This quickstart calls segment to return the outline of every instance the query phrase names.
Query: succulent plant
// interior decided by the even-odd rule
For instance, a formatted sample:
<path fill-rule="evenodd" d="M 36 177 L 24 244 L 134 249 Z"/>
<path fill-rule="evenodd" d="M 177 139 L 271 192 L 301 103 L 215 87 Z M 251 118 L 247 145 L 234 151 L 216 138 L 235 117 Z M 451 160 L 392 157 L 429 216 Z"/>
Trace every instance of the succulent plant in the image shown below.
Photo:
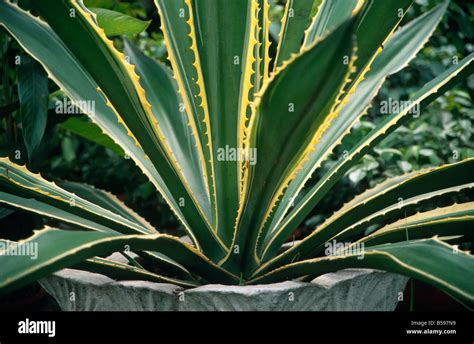
<path fill-rule="evenodd" d="M 265 0 L 156 0 L 171 67 L 149 58 L 125 38 L 123 53 L 108 38 L 92 12 L 79 0 L 31 0 L 35 16 L 10 2 L 0 1 L 0 23 L 47 72 L 49 77 L 104 133 L 112 139 L 150 180 L 182 224 L 191 242 L 159 231 L 109 193 L 87 185 L 68 182 L 52 182 L 5 158 L 0 161 L 0 204 L 49 217 L 67 225 L 66 229 L 47 227 L 22 242 L 1 241 L 0 291 L 5 293 L 66 267 L 98 272 L 119 280 L 141 279 L 190 287 L 206 283 L 239 284 L 271 283 L 291 279 L 308 280 L 322 274 L 352 267 L 373 268 L 399 273 L 430 283 L 469 305 L 474 303 L 474 257 L 455 245 L 473 238 L 474 202 L 468 202 L 414 213 L 421 206 L 474 187 L 474 158 L 393 177 L 355 197 L 300 241 L 290 242 L 292 234 L 324 197 L 331 197 L 332 187 L 368 152 L 391 133 L 472 72 L 474 54 L 469 55 L 426 84 L 396 111 L 389 111 L 384 120 L 327 169 L 324 164 L 365 114 L 386 78 L 404 68 L 428 40 L 446 10 L 447 1 L 396 30 L 413 1 L 351 0 L 287 0 L 275 54 L 270 54 L 269 3 Z M 124 252 L 129 265 L 103 258 L 115 252 Z M 37 246 L 37 258 L 13 254 Z"/>

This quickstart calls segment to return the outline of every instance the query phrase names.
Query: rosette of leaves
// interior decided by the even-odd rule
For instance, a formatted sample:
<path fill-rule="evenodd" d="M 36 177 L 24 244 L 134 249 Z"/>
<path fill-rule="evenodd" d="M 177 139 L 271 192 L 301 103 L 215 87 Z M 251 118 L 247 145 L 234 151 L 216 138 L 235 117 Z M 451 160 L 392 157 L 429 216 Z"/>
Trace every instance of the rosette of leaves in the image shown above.
<path fill-rule="evenodd" d="M 122 53 L 106 35 L 95 15 L 78 0 L 30 0 L 37 17 L 4 0 L 0 4 L 0 23 L 43 68 L 66 95 L 77 104 L 86 101 L 96 104 L 90 120 L 115 142 L 149 179 L 187 231 L 189 242 L 162 233 L 110 194 L 83 184 L 51 182 L 4 158 L 0 162 L 0 204 L 36 213 L 69 225 L 70 230 L 47 228 L 18 243 L 3 241 L 0 274 L 0 291 L 7 292 L 68 266 L 104 274 L 116 279 L 139 279 L 173 283 L 187 287 L 208 283 L 237 284 L 271 283 L 291 279 L 305 279 L 350 267 L 374 268 L 400 273 L 432 284 L 467 304 L 474 303 L 474 257 L 454 245 L 472 238 L 474 202 L 466 202 L 412 214 L 420 204 L 435 203 L 438 198 L 474 187 L 473 158 L 393 177 L 360 194 L 327 219 L 302 240 L 289 245 L 284 243 L 322 199 L 331 196 L 332 187 L 368 152 L 401 125 L 413 118 L 413 109 L 421 110 L 472 72 L 474 55 L 468 55 L 422 87 L 409 100 L 409 106 L 386 117 L 336 160 L 302 195 L 302 189 L 362 118 L 387 77 L 404 68 L 428 40 L 447 8 L 446 1 L 400 28 L 400 22 L 413 1 L 352 0 L 328 1 L 287 0 L 275 54 L 271 54 L 269 3 L 264 0 L 156 0 L 171 69 L 149 58 L 125 39 Z M 7 254 L 17 245 L 38 244 L 38 259 Z M 347 248 L 325 256 L 326 242 L 351 243 Z M 124 251 L 131 264 L 122 264 L 103 257 Z M 350 247 L 364 243 L 364 260 L 351 252 Z M 223 149 L 238 152 L 221 158 Z M 381 224 L 374 232 L 365 229 Z M 131 258 L 130 250 L 141 259 Z"/>

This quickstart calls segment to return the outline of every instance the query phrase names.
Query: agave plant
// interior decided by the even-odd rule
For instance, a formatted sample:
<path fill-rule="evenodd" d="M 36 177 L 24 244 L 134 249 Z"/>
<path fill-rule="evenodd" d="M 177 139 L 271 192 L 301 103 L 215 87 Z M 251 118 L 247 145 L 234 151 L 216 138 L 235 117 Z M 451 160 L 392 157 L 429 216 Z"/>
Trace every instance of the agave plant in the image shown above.
<path fill-rule="evenodd" d="M 68 225 L 68 230 L 48 227 L 17 244 L 3 240 L 1 252 L 0 287 L 3 294 L 66 267 L 101 273 L 119 280 L 141 279 L 190 287 L 206 283 L 239 284 L 271 283 L 291 279 L 306 280 L 325 273 L 353 267 L 371 268 L 400 273 L 429 283 L 467 304 L 474 304 L 474 257 L 455 245 L 473 238 L 474 202 L 462 203 L 412 214 L 420 206 L 474 187 L 474 158 L 391 178 L 355 197 L 302 240 L 287 244 L 293 233 L 352 166 L 383 139 L 472 72 L 474 55 L 466 56 L 413 94 L 407 107 L 387 115 L 380 124 L 326 169 L 325 164 L 366 112 L 387 77 L 404 68 L 428 40 L 446 10 L 447 1 L 398 29 L 413 0 L 386 1 L 382 0 L 287 0 L 275 55 L 270 53 L 269 4 L 266 0 L 156 0 L 171 68 L 150 58 L 125 39 L 123 52 L 118 50 L 99 25 L 96 16 L 79 0 L 31 0 L 35 16 L 10 2 L 0 1 L 0 23 L 45 70 L 62 91 L 75 103 L 94 102 L 96 111 L 83 110 L 94 124 L 122 148 L 160 193 L 187 232 L 190 242 L 160 232 L 109 193 L 87 185 L 67 182 L 52 182 L 7 159 L 0 160 L 0 201 L 3 205 L 42 215 Z M 8 251 L 33 242 L 38 245 L 38 257 L 15 256 Z M 104 258 L 114 252 L 124 252 L 131 263 L 125 264 Z M 345 243 L 344 248 L 327 254 L 328 243 Z M 363 246 L 363 260 L 355 249 Z M 131 251 L 141 258 L 137 261 L 127 251 Z M 378 229 L 368 232 L 376 223 Z"/>

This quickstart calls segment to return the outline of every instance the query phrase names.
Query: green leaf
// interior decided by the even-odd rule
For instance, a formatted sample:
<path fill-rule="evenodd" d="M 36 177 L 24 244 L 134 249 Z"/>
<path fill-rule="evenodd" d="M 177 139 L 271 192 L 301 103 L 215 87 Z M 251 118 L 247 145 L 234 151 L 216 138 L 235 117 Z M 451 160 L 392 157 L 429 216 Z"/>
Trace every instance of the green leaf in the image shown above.
<path fill-rule="evenodd" d="M 433 198 L 464 189 L 473 187 L 474 175 L 470 172 L 474 167 L 474 158 L 457 163 L 408 174 L 392 178 L 357 196 L 329 218 L 296 246 L 281 255 L 264 269 L 268 271 L 275 263 L 284 264 L 292 261 L 296 255 L 302 259 L 314 257 L 320 254 L 324 251 L 323 245 L 327 242 L 334 239 L 342 242 L 361 232 L 375 222 L 394 215 L 401 216 L 419 203 Z M 270 241 L 267 248 L 276 251 L 278 242 Z"/>
<path fill-rule="evenodd" d="M 112 193 L 98 189 L 93 186 L 81 183 L 63 181 L 58 183 L 58 186 L 88 201 L 112 212 L 140 226 L 148 229 L 150 234 L 156 231 L 145 219 L 128 207 Z"/>
<path fill-rule="evenodd" d="M 25 55 L 21 57 L 21 62 L 18 66 L 18 90 L 20 105 L 20 110 L 23 133 L 23 137 L 30 160 L 42 139 L 46 128 L 47 118 L 48 97 L 49 93 L 48 88 L 48 77 L 39 63 Z"/>
<path fill-rule="evenodd" d="M 248 282 L 253 284 L 270 283 L 307 275 L 317 276 L 347 268 L 373 268 L 401 274 L 414 278 L 432 285 L 442 290 L 448 294 L 472 306 L 474 305 L 474 257 L 468 253 L 458 250 L 435 238 L 431 239 L 406 241 L 402 243 L 373 246 L 358 253 L 350 253 L 307 260 L 287 265 Z"/>
<path fill-rule="evenodd" d="M 213 204 L 213 221 L 216 231 L 226 244 L 230 246 L 235 225 L 235 215 L 238 211 L 240 192 L 242 163 L 237 150 L 242 148 L 252 99 L 252 82 L 255 72 L 255 51 L 258 46 L 258 2 L 253 0 L 219 0 L 212 2 L 200 0 L 182 1 L 156 0 L 163 25 L 165 40 L 181 94 L 192 125 L 201 145 L 207 169 L 211 197 Z M 219 42 L 219 44 L 209 44 L 209 42 Z"/>
<path fill-rule="evenodd" d="M 114 230 L 105 226 L 101 225 L 98 221 L 90 220 L 80 215 L 76 215 L 75 213 L 62 208 L 56 205 L 51 205 L 45 202 L 39 201 L 28 196 L 23 197 L 14 195 L 11 193 L 2 192 L 0 194 L 0 204 L 8 206 L 29 212 L 49 218 L 53 218 L 80 228 L 96 231 L 107 232 L 114 232 Z"/>
<path fill-rule="evenodd" d="M 354 13 L 359 13 L 359 18 L 356 31 L 357 51 L 358 58 L 355 63 L 356 69 L 352 82 L 347 86 L 347 92 L 357 85 L 363 79 L 365 75 L 370 69 L 372 62 L 381 51 L 383 46 L 399 24 L 402 19 L 413 2 L 413 0 L 386 1 L 368 0 L 362 3 L 354 3 L 354 1 L 338 0 L 334 1 L 324 1 L 307 33 L 304 44 L 308 47 L 318 41 L 345 19 Z"/>
<path fill-rule="evenodd" d="M 474 238 L 474 202 L 467 203 L 457 204 L 428 211 L 418 213 L 414 215 L 406 217 L 383 227 L 357 241 L 356 243 L 364 243 L 365 246 L 371 246 L 402 241 L 409 239 L 420 239 L 436 235 L 441 236 L 445 236 L 462 235 L 466 238 Z"/>
<path fill-rule="evenodd" d="M 143 21 L 119 12 L 114 11 L 102 8 L 90 8 L 90 10 L 96 14 L 97 21 L 100 27 L 103 28 L 107 36 L 131 35 L 135 35 L 140 33 L 144 31 L 150 25 L 151 21 Z"/>
<path fill-rule="evenodd" d="M 401 170 L 405 173 L 407 173 L 413 170 L 413 168 L 411 164 L 409 162 L 405 161 L 401 160 L 403 161 L 398 161 L 397 164 Z"/>
<path fill-rule="evenodd" d="M 458 163 L 450 164 L 405 175 L 391 179 L 363 193 L 327 219 L 327 223 L 323 225 L 313 233 L 327 231 L 330 223 L 336 229 L 333 233 L 340 233 L 334 237 L 339 240 L 347 237 L 348 232 L 354 233 L 354 230 L 346 230 L 341 229 L 358 227 L 360 233 L 360 225 L 367 228 L 374 220 L 385 217 L 389 212 L 393 217 L 394 213 L 401 215 L 419 204 L 420 202 L 450 193 L 457 192 L 473 187 L 474 177 L 470 170 L 474 169 L 474 159 L 467 159 Z"/>
<path fill-rule="evenodd" d="M 32 202 L 36 201 L 46 205 L 44 211 L 49 211 L 43 215 L 54 216 L 49 212 L 59 210 L 61 217 L 68 216 L 68 212 L 76 220 L 78 216 L 80 222 L 87 221 L 97 224 L 97 230 L 113 231 L 117 231 L 125 233 L 154 233 L 157 231 L 152 228 L 123 217 L 122 216 L 80 197 L 79 196 L 60 187 L 56 184 L 45 179 L 41 175 L 30 172 L 23 166 L 17 165 L 4 158 L 0 158 L 0 190 L 2 194 L 0 197 L 0 201 L 16 207 L 25 208 L 31 211 Z M 89 226 L 92 230 L 95 226 Z"/>
<path fill-rule="evenodd" d="M 241 216 L 235 242 L 245 254 L 231 255 L 232 259 L 239 259 L 243 256 L 252 262 L 244 263 L 249 267 L 256 263 L 254 252 L 258 238 L 263 239 L 260 231 L 265 221 L 287 184 L 294 176 L 320 136 L 335 115 L 335 105 L 342 89 L 349 78 L 352 63 L 344 64 L 344 57 L 348 55 L 354 59 L 352 34 L 356 20 L 351 20 L 343 25 L 325 40 L 297 57 L 284 69 L 279 70 L 262 90 L 256 103 L 256 109 L 250 125 L 251 148 L 258 153 L 257 164 L 248 164 L 248 195 Z"/>
<path fill-rule="evenodd" d="M 146 220 L 129 208 L 114 195 L 103 190 L 97 189 L 90 185 L 72 182 L 61 182 L 57 184 L 62 188 L 81 198 L 128 220 L 145 229 L 150 233 L 155 233 L 156 229 L 151 226 Z M 99 224 L 87 222 L 83 219 L 75 217 L 71 214 L 41 203 L 30 200 L 22 200 L 18 198 L 15 199 L 0 193 L 0 200 L 10 201 L 11 205 L 13 201 L 23 209 L 37 212 L 43 211 L 45 215 L 87 228 L 96 230 L 101 228 Z M 148 252 L 143 251 L 140 255 L 164 271 L 168 271 L 176 275 L 189 277 L 190 273 L 186 269 L 175 261 L 164 255 L 157 252 Z"/>
<path fill-rule="evenodd" d="M 358 183 L 366 177 L 367 175 L 366 171 L 362 168 L 357 168 L 357 169 L 351 172 L 349 172 L 348 177 L 350 181 L 354 184 L 356 184 Z"/>
<path fill-rule="evenodd" d="M 167 1 L 163 0 L 154 0 L 159 13 L 164 37 L 168 55 L 178 87 L 179 93 L 182 98 L 182 103 L 195 139 L 198 153 L 203 164 L 202 170 L 207 181 L 210 197 L 212 216 L 212 224 L 214 228 L 217 224 L 217 209 L 215 192 L 216 188 L 216 182 L 214 174 L 213 150 L 210 128 L 210 118 L 205 96 L 201 69 L 197 62 L 198 57 L 195 44 L 196 34 L 190 20 L 194 17 L 190 8 L 190 4 L 184 0 Z"/>
<path fill-rule="evenodd" d="M 415 196 L 405 200 L 399 204 L 395 204 L 373 213 L 341 231 L 330 239 L 331 240 L 343 241 L 356 238 L 373 225 L 382 222 L 387 222 L 394 219 L 402 219 L 408 211 L 411 211 L 421 204 L 443 197 L 449 195 L 453 196 L 462 191 L 465 191 L 474 188 L 474 182 L 438 190 Z M 311 252 L 322 252 L 323 250 L 321 246 L 317 248 Z"/>
<path fill-rule="evenodd" d="M 212 2 L 201 0 L 191 0 L 194 19 L 194 28 L 200 72 L 202 76 L 202 86 L 206 99 L 203 103 L 208 106 L 203 111 L 208 111 L 210 122 L 210 133 L 212 140 L 214 171 L 216 185 L 217 223 L 217 232 L 229 246 L 233 239 L 235 223 L 235 216 L 238 210 L 240 194 L 240 172 L 243 164 L 236 149 L 242 148 L 250 106 L 252 85 L 251 80 L 254 70 L 255 51 L 258 42 L 256 37 L 258 28 L 257 3 L 253 0 L 220 0 Z M 234 159 L 226 154 L 230 150 L 237 154 Z M 209 44 L 209 42 L 219 42 L 219 44 Z"/>
<path fill-rule="evenodd" d="M 188 267 L 211 282 L 217 282 L 236 283 L 237 277 L 229 274 L 210 261 L 192 247 L 171 236 L 158 234 L 152 235 L 122 235 L 111 233 L 72 231 L 60 230 L 49 228 L 37 232 L 29 239 L 15 243 L 0 239 L 0 260 L 2 268 L 0 272 L 0 294 L 4 294 L 28 284 L 63 268 L 71 267 L 97 255 L 106 255 L 129 248 L 133 251 L 148 250 L 156 250 L 174 258 L 180 263 Z M 33 255 L 15 255 L 19 244 L 26 248 L 29 248 Z M 36 258 L 34 252 L 38 253 Z"/>
<path fill-rule="evenodd" d="M 274 69 L 282 65 L 284 61 L 290 60 L 292 54 L 295 54 L 299 52 L 302 44 L 306 29 L 309 25 L 311 21 L 311 11 L 313 7 L 313 0 L 287 0 L 284 12 L 284 16 L 282 20 L 281 29 L 278 43 L 277 54 L 275 58 Z"/>
<path fill-rule="evenodd" d="M 325 37 L 325 36 L 351 17 L 359 1 L 360 0 L 332 0 L 330 1 L 322 1 L 318 7 L 316 14 L 313 19 L 310 26 L 305 34 L 303 46 L 307 47 Z"/>
<path fill-rule="evenodd" d="M 159 283 L 169 283 L 184 287 L 195 287 L 199 285 L 194 282 L 167 277 L 142 269 L 122 263 L 111 260 L 98 257 L 94 257 L 86 260 L 78 264 L 70 267 L 72 268 L 100 274 L 104 275 L 115 280 L 123 281 L 136 280 L 141 280 Z"/>
<path fill-rule="evenodd" d="M 113 141 L 109 136 L 105 135 L 99 127 L 85 118 L 72 117 L 60 124 L 60 127 L 88 140 L 110 149 L 119 155 L 124 156 L 125 154 L 122 148 Z"/>
<path fill-rule="evenodd" d="M 140 83 L 144 90 L 159 126 L 165 137 L 170 148 L 173 152 L 185 178 L 197 200 L 209 221 L 211 221 L 211 214 L 209 196 L 207 189 L 206 180 L 201 170 L 201 162 L 191 128 L 188 125 L 187 117 L 184 110 L 181 106 L 182 102 L 181 98 L 178 93 L 177 86 L 173 78 L 171 73 L 165 65 L 155 61 L 143 54 L 140 50 L 127 40 L 124 40 L 125 52 L 132 64 L 136 66 L 136 71 L 140 78 Z"/>
<path fill-rule="evenodd" d="M 373 61 L 383 50 L 384 45 L 396 29 L 403 18 L 414 1 L 410 0 L 387 1 L 371 0 L 365 1 L 360 10 L 359 21 L 357 25 L 356 36 L 358 50 L 357 52 L 358 58 L 355 63 L 356 71 L 352 82 L 347 89 L 349 90 L 358 84 L 371 67 Z"/>
<path fill-rule="evenodd" d="M 55 76 L 55 81 L 76 105 L 83 104 L 91 104 L 92 106 L 81 106 L 86 110 L 96 110 L 88 114 L 97 125 L 109 136 L 122 147 L 125 151 L 137 164 L 158 189 L 162 189 L 170 200 L 171 196 L 158 173 L 149 160 L 145 159 L 145 154 L 141 148 L 137 146 L 134 138 L 128 135 L 128 129 L 121 124 L 113 110 L 106 103 L 104 99 L 97 91 L 98 85 L 90 76 L 86 70 L 64 45 L 53 31 L 41 21 L 7 2 L 0 2 L 0 23 L 17 39 L 24 49 L 37 59 L 50 74 Z M 179 209 L 177 203 L 174 208 Z"/>

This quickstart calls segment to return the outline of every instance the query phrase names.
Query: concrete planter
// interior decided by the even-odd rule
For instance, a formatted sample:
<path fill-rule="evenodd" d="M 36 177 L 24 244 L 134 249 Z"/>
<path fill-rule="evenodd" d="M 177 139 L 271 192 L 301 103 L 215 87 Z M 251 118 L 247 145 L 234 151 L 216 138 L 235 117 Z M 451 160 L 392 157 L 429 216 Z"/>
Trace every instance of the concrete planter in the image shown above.
<path fill-rule="evenodd" d="M 40 281 L 44 289 L 56 299 L 62 310 L 67 311 L 237 311 L 393 311 L 406 284 L 408 278 L 396 274 L 366 269 L 349 269 L 323 275 L 308 283 L 290 281 L 268 285 L 239 286 L 208 285 L 186 290 L 174 285 L 139 281 L 116 282 L 102 275 L 69 269 L 65 269 Z"/>

